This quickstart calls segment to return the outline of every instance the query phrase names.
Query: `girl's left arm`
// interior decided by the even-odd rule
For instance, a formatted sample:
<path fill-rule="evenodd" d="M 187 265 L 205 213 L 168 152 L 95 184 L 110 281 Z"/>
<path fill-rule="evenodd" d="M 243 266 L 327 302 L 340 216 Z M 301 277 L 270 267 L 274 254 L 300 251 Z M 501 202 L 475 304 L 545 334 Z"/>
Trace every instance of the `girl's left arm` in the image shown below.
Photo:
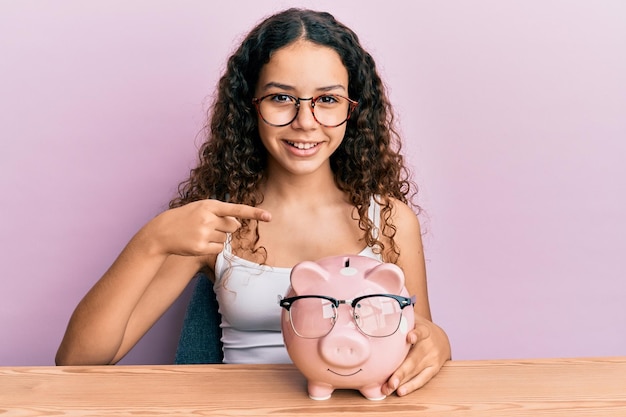
<path fill-rule="evenodd" d="M 407 339 L 412 346 L 406 358 L 400 366 L 390 377 L 382 389 L 384 394 L 389 395 L 395 391 L 400 397 L 420 388 L 437 374 L 446 361 L 451 360 L 451 349 L 449 340 L 445 332 L 432 321 L 428 295 L 425 264 L 419 220 L 411 208 L 405 204 L 394 200 L 393 222 L 397 230 L 394 238 L 400 253 L 396 263 L 403 269 L 405 276 L 405 285 L 410 294 L 416 296 L 415 315 L 415 328 L 407 334 Z"/>

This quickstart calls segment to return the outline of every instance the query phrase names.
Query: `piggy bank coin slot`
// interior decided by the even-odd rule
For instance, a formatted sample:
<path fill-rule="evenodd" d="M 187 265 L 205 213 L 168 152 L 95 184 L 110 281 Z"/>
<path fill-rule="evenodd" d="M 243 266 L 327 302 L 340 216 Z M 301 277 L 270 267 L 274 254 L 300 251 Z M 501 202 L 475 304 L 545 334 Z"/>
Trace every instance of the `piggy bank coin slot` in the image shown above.
<path fill-rule="evenodd" d="M 350 266 L 350 257 L 345 257 L 344 260 L 343 264 L 343 268 L 340 269 L 339 273 L 344 276 L 353 276 L 357 274 L 358 270 L 357 269 Z"/>

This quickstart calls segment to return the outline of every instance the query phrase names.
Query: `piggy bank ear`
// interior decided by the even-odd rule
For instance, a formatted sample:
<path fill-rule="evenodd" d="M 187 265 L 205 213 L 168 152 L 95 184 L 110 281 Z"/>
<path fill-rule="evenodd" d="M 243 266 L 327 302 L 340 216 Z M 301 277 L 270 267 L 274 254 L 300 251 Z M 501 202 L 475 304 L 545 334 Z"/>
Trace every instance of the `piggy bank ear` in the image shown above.
<path fill-rule="evenodd" d="M 365 274 L 365 279 L 375 282 L 383 287 L 387 291 L 393 294 L 400 294 L 404 286 L 405 280 L 402 269 L 396 265 L 391 263 L 383 263 L 370 270 Z"/>
<path fill-rule="evenodd" d="M 290 277 L 292 287 L 296 294 L 300 295 L 309 293 L 309 289 L 316 287 L 319 287 L 320 284 L 324 285 L 329 280 L 330 276 L 329 272 L 316 263 L 311 261 L 304 261 L 293 267 Z"/>

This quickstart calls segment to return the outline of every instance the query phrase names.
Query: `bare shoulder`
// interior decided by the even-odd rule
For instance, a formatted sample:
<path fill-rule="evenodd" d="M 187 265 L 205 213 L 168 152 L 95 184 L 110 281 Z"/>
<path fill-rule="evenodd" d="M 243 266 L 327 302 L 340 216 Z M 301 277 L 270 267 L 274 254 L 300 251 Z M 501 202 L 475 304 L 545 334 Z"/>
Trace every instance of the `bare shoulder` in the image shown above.
<path fill-rule="evenodd" d="M 396 262 L 399 266 L 404 267 L 409 263 L 413 263 L 416 259 L 416 255 L 419 255 L 418 259 L 423 257 L 422 238 L 422 233 L 417 213 L 408 204 L 390 197 L 391 213 L 390 223 L 393 230 L 382 233 L 386 239 L 393 235 L 395 246 L 399 251 L 399 256 Z"/>
<path fill-rule="evenodd" d="M 396 235 L 396 239 L 402 239 L 405 237 L 417 236 L 420 242 L 421 240 L 421 229 L 417 213 L 407 204 L 399 200 L 390 197 L 390 202 L 392 209 L 392 219 L 393 225 L 397 228 Z"/>

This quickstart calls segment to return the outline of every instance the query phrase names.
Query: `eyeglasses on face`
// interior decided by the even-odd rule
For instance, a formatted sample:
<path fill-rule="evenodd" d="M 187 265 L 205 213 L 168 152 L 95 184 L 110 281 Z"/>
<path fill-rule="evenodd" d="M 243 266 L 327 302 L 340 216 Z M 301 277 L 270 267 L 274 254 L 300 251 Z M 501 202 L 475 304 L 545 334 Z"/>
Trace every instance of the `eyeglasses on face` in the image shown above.
<path fill-rule="evenodd" d="M 415 296 L 410 298 L 391 294 L 372 294 L 358 297 L 351 300 L 339 300 L 331 297 L 320 295 L 305 295 L 286 298 L 279 298 L 279 305 L 288 311 L 290 323 L 295 334 L 304 338 L 318 338 L 323 337 L 330 333 L 338 319 L 339 305 L 344 304 L 351 306 L 353 320 L 357 327 L 363 334 L 373 337 L 386 337 L 395 333 L 399 328 L 402 318 L 402 311 L 405 307 L 415 305 Z"/>
<path fill-rule="evenodd" d="M 301 101 L 310 101 L 311 111 L 315 120 L 321 125 L 325 127 L 338 127 L 346 122 L 358 104 L 358 102 L 337 94 L 324 94 L 316 97 L 304 98 L 300 98 L 285 94 L 270 94 L 252 100 L 256 108 L 258 113 L 266 124 L 276 127 L 280 127 L 287 126 L 295 120 L 299 112 Z"/>

